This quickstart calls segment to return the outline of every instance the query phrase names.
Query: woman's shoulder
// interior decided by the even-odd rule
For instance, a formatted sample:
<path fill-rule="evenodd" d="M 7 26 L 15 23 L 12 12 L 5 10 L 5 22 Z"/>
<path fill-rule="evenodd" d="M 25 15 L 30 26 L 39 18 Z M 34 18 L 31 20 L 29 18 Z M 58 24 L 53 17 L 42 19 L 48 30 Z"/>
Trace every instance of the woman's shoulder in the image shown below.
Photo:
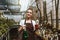
<path fill-rule="evenodd" d="M 32 20 L 33 23 L 36 23 L 35 20 Z"/>
<path fill-rule="evenodd" d="M 35 22 L 35 20 L 31 20 L 34 22 Z"/>
<path fill-rule="evenodd" d="M 25 20 L 26 19 L 22 19 L 22 20 L 19 21 L 22 22 L 20 21 L 24 22 Z"/>

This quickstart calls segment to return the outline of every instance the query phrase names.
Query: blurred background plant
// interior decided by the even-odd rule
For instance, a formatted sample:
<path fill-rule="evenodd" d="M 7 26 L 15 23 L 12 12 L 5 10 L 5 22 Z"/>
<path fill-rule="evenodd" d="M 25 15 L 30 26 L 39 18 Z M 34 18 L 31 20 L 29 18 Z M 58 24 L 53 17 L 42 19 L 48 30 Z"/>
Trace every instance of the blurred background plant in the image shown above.
<path fill-rule="evenodd" d="M 17 23 L 12 19 L 5 18 L 2 14 L 4 13 L 0 13 L 0 36 L 6 32 L 7 32 L 7 29 L 13 25 Z"/>

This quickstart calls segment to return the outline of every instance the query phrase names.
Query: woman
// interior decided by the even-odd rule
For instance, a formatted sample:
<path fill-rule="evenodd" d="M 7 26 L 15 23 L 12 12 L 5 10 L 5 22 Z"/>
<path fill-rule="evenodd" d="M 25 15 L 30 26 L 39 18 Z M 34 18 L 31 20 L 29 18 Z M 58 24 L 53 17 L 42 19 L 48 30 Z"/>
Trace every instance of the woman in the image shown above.
<path fill-rule="evenodd" d="M 19 30 L 20 32 L 22 29 L 26 29 L 26 30 L 28 34 L 28 39 L 26 40 L 35 40 L 34 37 L 35 24 L 36 24 L 34 20 L 32 20 L 33 18 L 32 19 L 33 13 L 33 11 L 30 7 L 26 12 L 26 18 L 25 19 L 20 21 L 20 24 L 21 26 Z M 24 25 L 25 25 L 25 26 L 24 27 Z M 24 40 L 24 39 L 23 38 L 23 40 Z"/>

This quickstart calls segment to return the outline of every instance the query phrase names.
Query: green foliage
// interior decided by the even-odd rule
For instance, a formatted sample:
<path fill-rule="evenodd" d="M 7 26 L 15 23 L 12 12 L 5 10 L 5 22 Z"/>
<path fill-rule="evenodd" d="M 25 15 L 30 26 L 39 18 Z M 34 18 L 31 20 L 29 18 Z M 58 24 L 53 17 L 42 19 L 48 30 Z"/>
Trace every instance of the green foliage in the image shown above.
<path fill-rule="evenodd" d="M 15 21 L 11 19 L 8 19 L 0 17 L 0 36 L 6 32 L 7 32 L 7 28 L 15 24 Z"/>

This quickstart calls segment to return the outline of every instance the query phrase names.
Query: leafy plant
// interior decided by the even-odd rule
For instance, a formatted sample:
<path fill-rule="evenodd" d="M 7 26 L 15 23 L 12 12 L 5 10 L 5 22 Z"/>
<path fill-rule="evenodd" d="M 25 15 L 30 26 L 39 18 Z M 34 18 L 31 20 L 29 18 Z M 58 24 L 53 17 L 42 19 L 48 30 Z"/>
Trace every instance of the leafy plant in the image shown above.
<path fill-rule="evenodd" d="M 7 19 L 4 17 L 0 17 L 0 36 L 6 32 L 7 32 L 7 28 L 15 24 L 16 22 L 12 19 Z"/>

